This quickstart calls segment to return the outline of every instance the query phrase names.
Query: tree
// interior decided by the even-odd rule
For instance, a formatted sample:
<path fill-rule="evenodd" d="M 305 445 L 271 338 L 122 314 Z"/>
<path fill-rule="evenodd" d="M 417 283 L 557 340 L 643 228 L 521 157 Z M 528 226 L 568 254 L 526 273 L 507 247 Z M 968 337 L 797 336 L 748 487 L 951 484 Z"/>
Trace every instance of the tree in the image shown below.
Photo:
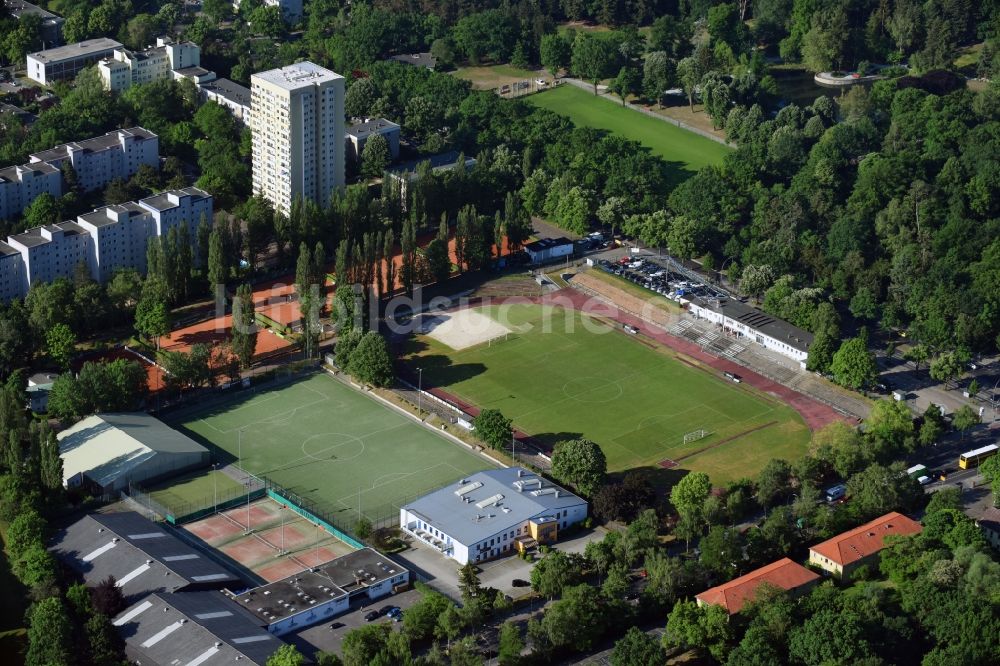
<path fill-rule="evenodd" d="M 388 141 L 382 134 L 375 134 L 367 140 L 363 149 L 361 157 L 361 172 L 364 178 L 376 178 L 381 177 L 392 160 L 390 148 Z"/>
<path fill-rule="evenodd" d="M 701 564 L 707 569 L 723 579 L 730 579 L 736 576 L 742 567 L 743 553 L 744 544 L 740 534 L 737 530 L 716 525 L 711 527 L 708 532 L 699 542 Z"/>
<path fill-rule="evenodd" d="M 976 412 L 971 406 L 964 404 L 954 413 L 952 420 L 953 426 L 962 433 L 964 439 L 965 432 L 980 422 L 980 418 Z"/>
<path fill-rule="evenodd" d="M 936 443 L 944 433 L 946 429 L 946 424 L 943 415 L 939 406 L 930 403 L 924 413 L 918 436 L 919 443 L 923 446 L 929 446 Z"/>
<path fill-rule="evenodd" d="M 695 90 L 700 83 L 703 73 L 697 60 L 693 57 L 687 57 L 680 60 L 677 64 L 677 76 L 689 100 L 689 106 L 692 112 L 694 111 L 693 107 Z"/>
<path fill-rule="evenodd" d="M 938 356 L 931 361 L 929 373 L 932 378 L 938 381 L 946 383 L 956 378 L 962 373 L 964 364 L 966 361 L 965 355 L 957 352 L 948 352 Z"/>
<path fill-rule="evenodd" d="M 143 335 L 148 339 L 155 342 L 158 350 L 160 338 L 170 333 L 170 314 L 167 304 L 163 286 L 154 279 L 147 281 L 143 288 L 143 293 L 136 307 L 135 322 L 134 326 L 137 332 Z"/>
<path fill-rule="evenodd" d="M 611 666 L 645 666 L 665 663 L 666 657 L 660 643 L 637 627 L 632 626 L 623 637 L 615 643 L 611 656 Z"/>
<path fill-rule="evenodd" d="M 423 640 L 432 636 L 439 617 L 447 608 L 454 605 L 448 598 L 433 590 L 421 590 L 425 593 L 422 598 L 408 609 L 404 615 L 403 623 L 406 634 L 412 640 Z M 345 664 L 348 663 L 345 650 Z"/>
<path fill-rule="evenodd" d="M 871 656 L 871 649 L 864 637 L 865 629 L 861 618 L 849 611 L 837 612 L 827 609 L 821 609 L 806 620 L 801 626 L 793 628 L 789 635 L 789 655 L 798 662 L 808 664 L 837 663 L 857 663 Z"/>
<path fill-rule="evenodd" d="M 46 522 L 36 510 L 29 508 L 20 512 L 9 525 L 6 536 L 6 549 L 13 560 L 17 560 L 33 545 L 44 544 L 44 535 L 46 527 Z"/>
<path fill-rule="evenodd" d="M 64 370 L 68 369 L 76 343 L 76 337 L 71 328 L 64 323 L 60 323 L 49 329 L 46 335 L 46 350 L 49 356 Z"/>
<path fill-rule="evenodd" d="M 597 86 L 600 80 L 612 76 L 619 58 L 615 43 L 606 36 L 581 32 L 576 38 L 573 44 L 571 57 L 572 69 L 580 78 L 592 82 L 595 96 L 597 93 Z"/>
<path fill-rule="evenodd" d="M 68 666 L 74 663 L 75 650 L 72 641 L 72 628 L 69 616 L 61 599 L 57 596 L 38 601 L 29 611 L 28 650 L 25 659 L 26 666 Z"/>
<path fill-rule="evenodd" d="M 31 228 L 46 225 L 53 224 L 61 220 L 61 207 L 57 199 L 50 194 L 45 192 L 34 199 L 24 210 L 22 214 L 25 226 Z"/>
<path fill-rule="evenodd" d="M 847 15 L 843 7 L 836 2 L 815 11 L 812 17 L 812 26 L 802 41 L 802 60 L 807 69 L 813 72 L 827 71 L 839 67 L 844 57 L 844 48 L 850 32 Z"/>
<path fill-rule="evenodd" d="M 42 488 L 52 497 L 59 497 L 63 489 L 63 465 L 58 442 L 54 433 L 46 427 L 39 432 L 38 436 L 40 440 L 39 455 L 39 469 Z"/>
<path fill-rule="evenodd" d="M 561 551 L 553 550 L 535 564 L 531 571 L 530 577 L 532 588 L 538 593 L 551 599 L 561 595 L 565 588 L 578 582 L 581 577 L 580 567 L 576 560 Z"/>
<path fill-rule="evenodd" d="M 351 353 L 347 369 L 360 383 L 381 387 L 388 386 L 392 383 L 394 376 L 391 357 L 385 339 L 376 331 L 368 331 L 362 336 L 357 345 Z"/>
<path fill-rule="evenodd" d="M 473 420 L 473 426 L 477 438 L 496 449 L 503 449 L 512 442 L 513 432 L 512 421 L 502 415 L 501 411 L 494 409 L 484 409 Z"/>
<path fill-rule="evenodd" d="M 549 71 L 553 77 L 558 77 L 561 70 L 570 66 L 572 51 L 572 45 L 561 35 L 557 32 L 542 35 L 539 50 L 541 63 L 545 69 Z"/>
<path fill-rule="evenodd" d="M 669 88 L 673 74 L 673 66 L 666 51 L 655 51 L 648 54 L 643 63 L 643 76 L 642 85 L 643 93 L 648 100 L 655 101 L 659 106 L 662 102 L 664 93 Z"/>
<path fill-rule="evenodd" d="M 108 576 L 91 589 L 91 602 L 94 608 L 95 612 L 111 617 L 115 617 L 125 609 L 126 605 L 126 601 L 120 587 L 117 584 L 117 580 L 112 576 Z"/>
<path fill-rule="evenodd" d="M 303 655 L 298 651 L 296 647 L 290 644 L 284 644 L 274 653 L 267 659 L 266 666 L 301 666 L 305 661 Z"/>
<path fill-rule="evenodd" d="M 616 77 L 609 86 L 609 89 L 620 97 L 623 106 L 626 106 L 628 95 L 638 95 L 642 88 L 642 75 L 636 67 L 624 66 L 620 68 Z"/>
<path fill-rule="evenodd" d="M 894 510 L 907 510 L 917 505 L 923 494 L 923 489 L 916 480 L 905 473 L 905 466 L 901 463 L 884 466 L 876 463 L 848 479 L 847 486 L 852 505 L 864 519 L 870 519 Z"/>
<path fill-rule="evenodd" d="M 521 654 L 525 646 L 524 640 L 517 625 L 508 620 L 501 625 L 499 636 L 498 658 L 501 666 L 517 666 L 521 660 Z"/>
<path fill-rule="evenodd" d="M 552 474 L 560 481 L 571 484 L 579 491 L 588 496 L 593 496 L 603 483 L 607 470 L 606 458 L 602 449 L 595 443 L 585 439 L 578 439 L 557 443 L 552 458 Z"/>
<path fill-rule="evenodd" d="M 863 334 L 857 337 L 845 340 L 833 357 L 831 364 L 831 370 L 837 383 L 850 388 L 857 389 L 865 388 L 873 384 L 878 375 L 878 370 L 874 355 L 867 348 L 867 335 Z"/>
<path fill-rule="evenodd" d="M 425 247 L 424 254 L 431 274 L 436 282 L 441 282 L 449 278 L 452 270 L 452 266 L 448 251 L 447 237 L 443 242 L 440 238 L 435 238 Z"/>
<path fill-rule="evenodd" d="M 217 24 L 218 24 L 231 18 L 233 13 L 233 4 L 225 0 L 205 0 L 202 5 L 202 11 L 211 18 Z"/>
<path fill-rule="evenodd" d="M 791 467 L 786 461 L 779 459 L 771 459 L 760 472 L 757 483 L 758 491 L 758 500 L 762 506 L 767 507 L 771 506 L 788 494 L 791 489 Z"/>
<path fill-rule="evenodd" d="M 250 367 L 255 353 L 259 329 L 258 329 L 255 318 L 255 308 L 253 292 L 249 284 L 242 284 L 237 289 L 232 308 L 231 346 L 233 352 L 239 359 L 241 368 L 246 369 Z"/>
<path fill-rule="evenodd" d="M 124 651 L 124 643 L 108 616 L 100 614 L 89 616 L 84 625 L 84 631 L 86 635 L 90 661 L 97 666 L 115 666 L 121 662 L 121 656 Z"/>
<path fill-rule="evenodd" d="M 662 641 L 664 647 L 673 647 L 677 646 L 706 649 L 718 660 L 724 661 L 726 645 L 730 637 L 729 614 L 723 607 L 713 604 L 700 609 L 694 601 L 678 601 L 669 615 Z"/>
<path fill-rule="evenodd" d="M 551 644 L 556 647 L 570 646 L 583 651 L 589 650 L 601 637 L 609 623 L 606 617 L 606 604 L 599 591 L 590 585 L 582 584 L 563 589 L 562 598 L 549 606 L 542 619 L 542 626 L 546 633 Z"/>
<path fill-rule="evenodd" d="M 468 562 L 459 569 L 458 576 L 458 586 L 462 597 L 463 603 L 467 604 L 482 593 L 482 589 L 475 565 L 471 562 Z"/>
<path fill-rule="evenodd" d="M 679 515 L 695 522 L 700 522 L 703 516 L 704 504 L 711 491 L 711 483 L 708 475 L 702 472 L 692 472 L 680 479 L 670 492 L 670 501 Z"/>

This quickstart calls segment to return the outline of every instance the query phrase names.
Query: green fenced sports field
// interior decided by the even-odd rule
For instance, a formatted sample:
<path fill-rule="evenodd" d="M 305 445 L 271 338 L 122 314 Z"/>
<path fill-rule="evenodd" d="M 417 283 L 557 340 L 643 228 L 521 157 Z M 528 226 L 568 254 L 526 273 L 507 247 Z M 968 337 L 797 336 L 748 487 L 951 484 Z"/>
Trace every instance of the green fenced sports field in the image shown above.
<path fill-rule="evenodd" d="M 610 471 L 655 465 L 666 459 L 678 461 L 681 468 L 707 472 L 717 485 L 738 477 L 753 476 L 771 458 L 795 459 L 804 453 L 810 436 L 807 425 L 791 407 L 744 384 L 735 384 L 721 378 L 715 370 L 705 368 L 647 340 L 631 336 L 580 313 L 536 305 L 486 307 L 480 311 L 515 330 L 505 339 L 456 351 L 425 334 L 411 338 L 408 365 L 423 368 L 423 385 L 439 387 L 482 408 L 495 408 L 514 421 L 515 426 L 547 444 L 582 436 L 597 442 L 605 452 Z M 683 435 L 703 428 L 711 432 L 706 438 L 685 444 Z"/>
<path fill-rule="evenodd" d="M 235 461 L 242 451 L 242 467 L 252 474 L 265 477 L 310 501 L 344 525 L 354 525 L 360 503 L 361 511 L 375 523 L 399 514 L 396 505 L 489 466 L 484 459 L 421 426 L 370 397 L 326 375 L 317 373 L 298 381 L 263 392 L 239 392 L 228 402 L 197 412 L 184 412 L 171 424 L 205 444 L 223 451 L 222 462 Z"/>
<path fill-rule="evenodd" d="M 633 110 L 625 108 L 615 102 L 595 95 L 573 85 L 563 84 L 553 89 L 526 97 L 527 102 L 539 108 L 544 108 L 569 117 L 575 125 L 606 130 L 638 142 L 668 162 L 680 163 L 691 175 L 703 166 L 720 164 L 730 149 L 719 143 L 667 122 L 655 119 Z"/>

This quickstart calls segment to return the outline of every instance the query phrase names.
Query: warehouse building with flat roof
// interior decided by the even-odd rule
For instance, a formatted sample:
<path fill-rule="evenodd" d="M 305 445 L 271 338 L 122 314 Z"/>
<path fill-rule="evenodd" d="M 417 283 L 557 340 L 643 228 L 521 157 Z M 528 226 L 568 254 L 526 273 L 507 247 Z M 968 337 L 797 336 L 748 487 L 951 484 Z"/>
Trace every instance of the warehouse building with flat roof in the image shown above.
<path fill-rule="evenodd" d="M 124 46 L 116 40 L 101 37 L 41 51 L 27 55 L 27 77 L 44 85 L 60 80 L 72 79 L 83 69 L 113 54 L 114 50 Z"/>

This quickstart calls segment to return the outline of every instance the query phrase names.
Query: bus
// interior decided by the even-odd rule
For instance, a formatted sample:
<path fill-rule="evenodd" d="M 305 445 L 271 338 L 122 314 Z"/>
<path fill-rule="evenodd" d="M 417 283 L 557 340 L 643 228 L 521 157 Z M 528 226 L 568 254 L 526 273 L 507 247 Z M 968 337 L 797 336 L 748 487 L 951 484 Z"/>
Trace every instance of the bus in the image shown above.
<path fill-rule="evenodd" d="M 927 467 L 921 464 L 918 464 L 906 470 L 907 475 L 914 478 L 918 478 L 927 474 Z"/>
<path fill-rule="evenodd" d="M 966 469 L 976 467 L 983 461 L 996 454 L 1000 451 L 998 445 L 995 444 L 986 446 L 961 454 L 959 460 L 959 468 Z"/>

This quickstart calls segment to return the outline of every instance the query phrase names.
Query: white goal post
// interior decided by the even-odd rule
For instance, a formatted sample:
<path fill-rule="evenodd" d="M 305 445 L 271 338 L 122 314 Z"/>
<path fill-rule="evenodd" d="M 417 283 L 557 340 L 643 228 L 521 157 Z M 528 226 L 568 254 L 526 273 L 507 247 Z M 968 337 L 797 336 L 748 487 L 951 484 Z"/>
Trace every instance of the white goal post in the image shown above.
<path fill-rule="evenodd" d="M 684 435 L 684 442 L 685 444 L 693 442 L 702 439 L 710 434 L 707 430 L 703 429 L 699 429 L 688 433 Z"/>

